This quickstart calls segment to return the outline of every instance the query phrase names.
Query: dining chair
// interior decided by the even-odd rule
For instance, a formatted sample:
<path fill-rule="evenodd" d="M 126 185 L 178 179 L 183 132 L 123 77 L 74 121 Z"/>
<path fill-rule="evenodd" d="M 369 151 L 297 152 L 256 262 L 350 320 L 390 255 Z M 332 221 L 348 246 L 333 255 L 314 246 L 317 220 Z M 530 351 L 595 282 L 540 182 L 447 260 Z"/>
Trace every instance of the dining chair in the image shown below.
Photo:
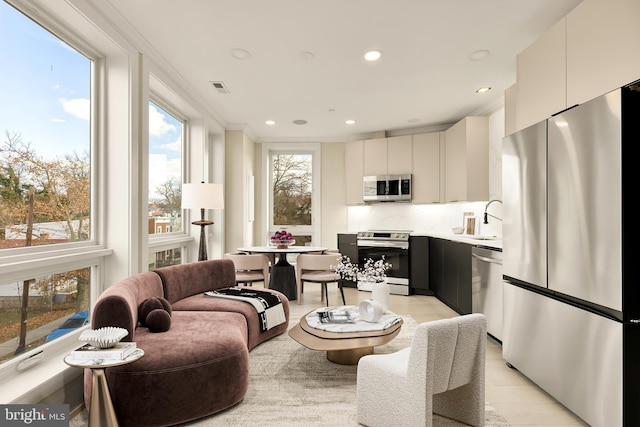
<path fill-rule="evenodd" d="M 426 322 L 417 326 L 411 346 L 393 353 L 368 355 L 361 358 L 358 363 L 356 392 L 357 422 L 370 427 L 395 425 L 407 427 L 418 426 L 432 427 L 434 413 L 474 426 L 484 426 L 485 414 L 485 368 L 487 333 L 486 318 L 483 314 L 476 313 L 452 318 Z"/>
<path fill-rule="evenodd" d="M 243 284 L 250 287 L 255 282 L 263 282 L 265 288 L 269 288 L 269 260 L 265 254 L 226 253 L 224 257 L 233 261 L 235 267 L 236 281 L 236 285 Z"/>
<path fill-rule="evenodd" d="M 321 301 L 326 300 L 327 307 L 329 305 L 327 284 L 334 282 L 338 285 L 342 298 L 343 305 L 346 305 L 344 293 L 340 280 L 340 276 L 331 268 L 339 264 L 342 257 L 340 253 L 331 253 L 327 254 L 299 254 L 296 261 L 296 272 L 297 298 L 298 304 L 301 304 L 301 297 L 304 290 L 304 282 L 321 283 Z"/>

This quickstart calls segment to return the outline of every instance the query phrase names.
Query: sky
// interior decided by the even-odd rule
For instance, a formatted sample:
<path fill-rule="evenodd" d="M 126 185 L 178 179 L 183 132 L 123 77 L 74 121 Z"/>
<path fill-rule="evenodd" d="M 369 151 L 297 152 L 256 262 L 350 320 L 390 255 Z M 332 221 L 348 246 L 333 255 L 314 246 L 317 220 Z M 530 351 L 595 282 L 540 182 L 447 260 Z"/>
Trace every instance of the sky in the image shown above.
<path fill-rule="evenodd" d="M 81 54 L 4 2 L 0 1 L 0 143 L 6 142 L 6 132 L 20 134 L 24 143 L 29 143 L 40 156 L 49 159 L 75 153 L 89 152 L 91 83 L 90 76 L 92 61 Z M 149 181 L 151 190 L 166 181 L 168 174 L 180 174 L 181 123 L 151 103 L 149 114 L 150 138 Z"/>

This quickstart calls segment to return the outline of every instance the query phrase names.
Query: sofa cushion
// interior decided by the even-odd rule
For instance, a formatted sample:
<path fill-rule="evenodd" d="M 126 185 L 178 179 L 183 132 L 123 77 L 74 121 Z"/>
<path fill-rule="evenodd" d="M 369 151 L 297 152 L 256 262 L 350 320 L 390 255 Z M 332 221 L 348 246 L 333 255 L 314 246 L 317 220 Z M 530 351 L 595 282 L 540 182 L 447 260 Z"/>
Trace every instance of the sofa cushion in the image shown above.
<path fill-rule="evenodd" d="M 144 272 L 119 281 L 108 288 L 99 296 L 93 309 L 91 325 L 93 329 L 109 326 L 125 328 L 129 333 L 122 341 L 133 341 L 138 321 L 138 307 L 143 301 L 152 297 L 164 297 L 162 282 L 157 274 L 150 272 Z"/>
<path fill-rule="evenodd" d="M 169 302 L 164 298 L 153 297 L 145 300 L 140 304 L 138 311 L 138 321 L 141 326 L 146 326 L 146 320 L 151 311 L 158 309 L 162 309 L 166 311 L 170 316 L 172 310 Z"/>
<path fill-rule="evenodd" d="M 165 332 L 169 330 L 171 325 L 171 317 L 169 313 L 165 310 L 161 308 L 153 310 L 147 314 L 145 323 L 150 332 L 156 333 Z"/>
<path fill-rule="evenodd" d="M 206 291 L 217 289 L 230 287 L 235 285 L 235 268 L 232 260 L 228 259 L 211 260 L 194 262 L 165 267 L 154 270 L 161 278 L 164 285 L 165 298 L 173 305 L 176 302 L 193 295 L 202 294 Z"/>
<path fill-rule="evenodd" d="M 264 332 L 261 332 L 259 315 L 253 305 L 243 301 L 221 298 L 217 298 L 207 297 L 202 293 L 185 298 L 172 304 L 173 313 L 180 311 L 197 311 L 228 312 L 239 313 L 243 315 L 248 326 L 247 335 L 248 348 L 251 349 L 263 342 L 286 331 L 288 327 L 288 322 L 290 310 L 289 301 L 284 294 L 275 290 L 268 290 L 279 296 L 287 322 L 272 328 Z"/>

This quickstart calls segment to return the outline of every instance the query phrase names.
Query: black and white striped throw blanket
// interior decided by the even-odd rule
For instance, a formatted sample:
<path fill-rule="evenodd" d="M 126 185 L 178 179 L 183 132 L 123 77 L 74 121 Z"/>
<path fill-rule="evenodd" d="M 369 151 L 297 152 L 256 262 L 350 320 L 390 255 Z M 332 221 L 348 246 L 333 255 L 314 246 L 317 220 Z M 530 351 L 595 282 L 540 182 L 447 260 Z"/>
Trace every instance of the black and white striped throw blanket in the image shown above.
<path fill-rule="evenodd" d="M 252 305 L 257 311 L 259 318 L 261 331 L 264 332 L 287 321 L 281 301 L 277 295 L 267 291 L 257 290 L 235 287 L 221 289 L 204 292 L 207 297 L 215 297 L 243 301 Z"/>

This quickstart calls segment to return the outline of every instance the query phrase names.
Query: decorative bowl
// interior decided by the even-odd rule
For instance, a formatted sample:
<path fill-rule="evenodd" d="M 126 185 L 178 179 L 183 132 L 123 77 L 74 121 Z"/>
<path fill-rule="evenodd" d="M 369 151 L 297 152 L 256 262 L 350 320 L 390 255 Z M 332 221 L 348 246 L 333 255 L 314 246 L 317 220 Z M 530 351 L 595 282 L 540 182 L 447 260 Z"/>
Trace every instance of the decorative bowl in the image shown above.
<path fill-rule="evenodd" d="M 453 233 L 456 234 L 462 234 L 464 230 L 464 227 L 453 227 L 452 230 Z"/>
<path fill-rule="evenodd" d="M 295 244 L 295 239 L 288 239 L 290 240 L 284 239 L 275 239 L 273 238 L 269 240 L 271 244 L 276 246 L 279 249 L 285 249 L 289 246 Z"/>
<path fill-rule="evenodd" d="M 123 338 L 128 334 L 127 329 L 116 327 L 102 327 L 104 328 L 86 330 L 79 336 L 79 340 L 87 342 L 92 346 L 96 348 L 109 348 L 114 346 Z"/>

